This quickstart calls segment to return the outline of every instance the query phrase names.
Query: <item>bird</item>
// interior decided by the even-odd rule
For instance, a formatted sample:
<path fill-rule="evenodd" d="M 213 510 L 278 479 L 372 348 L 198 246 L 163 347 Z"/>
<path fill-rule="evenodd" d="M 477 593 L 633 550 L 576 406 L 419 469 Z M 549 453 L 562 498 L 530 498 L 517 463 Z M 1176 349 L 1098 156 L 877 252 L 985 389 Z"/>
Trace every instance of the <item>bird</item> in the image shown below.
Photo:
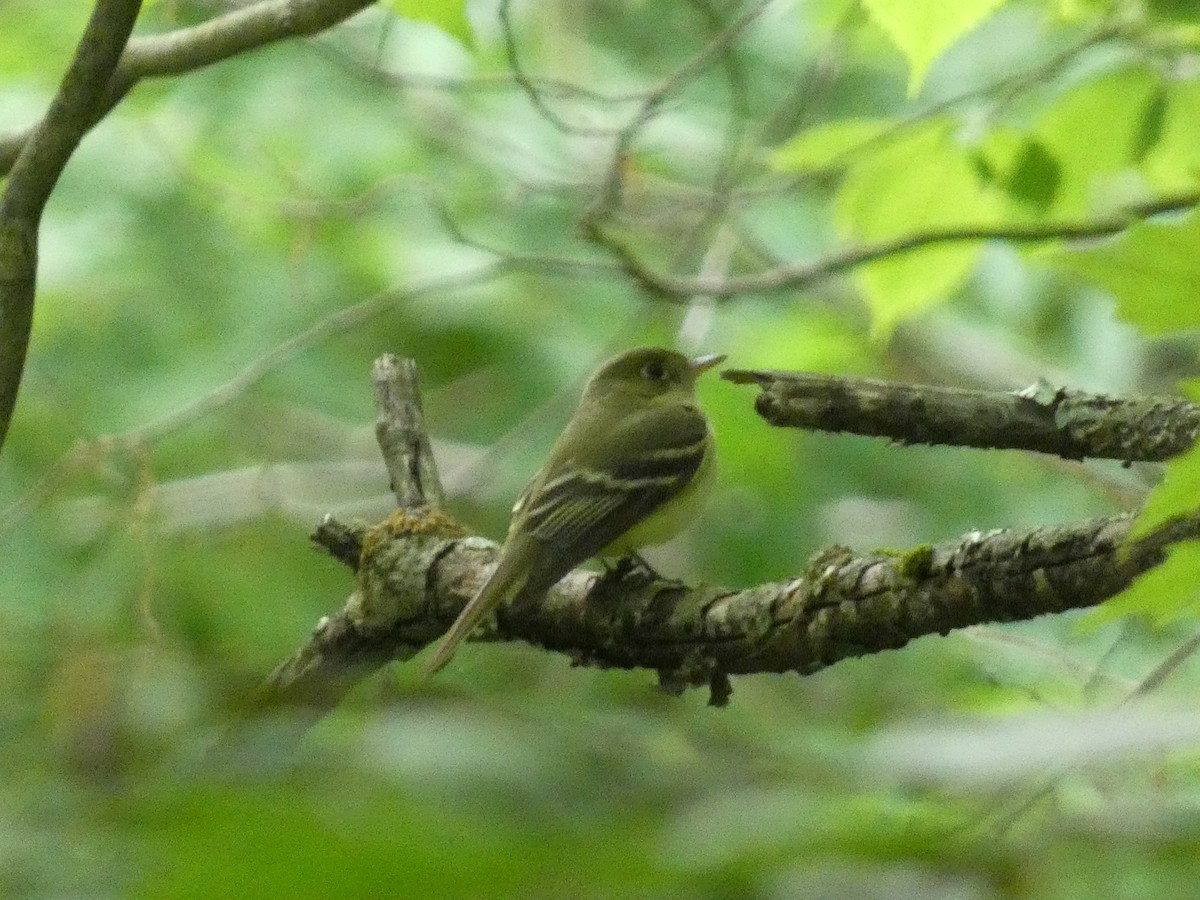
<path fill-rule="evenodd" d="M 724 354 L 692 358 L 661 347 L 643 347 L 626 351 L 602 364 L 586 383 L 578 408 L 514 506 L 510 526 L 495 569 L 440 640 L 423 668 L 427 677 L 445 666 L 483 617 L 502 606 L 540 599 L 573 568 L 595 555 L 605 558 L 623 557 L 670 539 L 691 521 L 713 479 L 715 454 L 711 428 L 695 397 L 697 377 L 725 360 Z"/>

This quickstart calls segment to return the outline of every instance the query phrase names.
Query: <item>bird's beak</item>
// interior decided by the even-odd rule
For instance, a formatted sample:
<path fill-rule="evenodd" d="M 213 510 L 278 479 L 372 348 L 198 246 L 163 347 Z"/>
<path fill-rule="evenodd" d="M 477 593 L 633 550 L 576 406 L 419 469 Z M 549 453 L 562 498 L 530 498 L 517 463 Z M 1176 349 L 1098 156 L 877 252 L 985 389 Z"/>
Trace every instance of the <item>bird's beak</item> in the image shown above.
<path fill-rule="evenodd" d="M 712 354 L 693 358 L 690 362 L 690 367 L 695 376 L 697 376 L 725 361 L 727 355 L 721 354 Z"/>

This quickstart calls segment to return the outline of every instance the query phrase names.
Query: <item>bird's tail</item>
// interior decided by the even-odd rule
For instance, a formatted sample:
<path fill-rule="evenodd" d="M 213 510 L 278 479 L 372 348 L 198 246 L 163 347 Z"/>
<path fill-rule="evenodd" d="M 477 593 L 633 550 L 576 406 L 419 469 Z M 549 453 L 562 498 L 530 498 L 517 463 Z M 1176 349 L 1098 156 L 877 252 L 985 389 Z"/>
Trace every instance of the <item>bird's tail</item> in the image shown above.
<path fill-rule="evenodd" d="M 442 669 L 452 658 L 461 642 L 469 635 L 484 616 L 516 598 L 526 587 L 529 582 L 529 575 L 527 567 L 525 572 L 514 572 L 511 557 L 507 553 L 497 568 L 475 596 L 464 608 L 450 628 L 441 638 L 432 655 L 423 665 L 423 673 L 427 678 Z"/>

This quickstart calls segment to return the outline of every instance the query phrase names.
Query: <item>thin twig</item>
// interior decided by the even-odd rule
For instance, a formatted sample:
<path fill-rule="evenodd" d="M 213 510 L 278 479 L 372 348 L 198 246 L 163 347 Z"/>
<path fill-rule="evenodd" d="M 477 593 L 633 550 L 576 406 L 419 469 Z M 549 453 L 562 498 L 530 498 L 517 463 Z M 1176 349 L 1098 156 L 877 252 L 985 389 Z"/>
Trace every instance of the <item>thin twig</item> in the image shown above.
<path fill-rule="evenodd" d="M 386 290 L 325 317 L 304 331 L 285 341 L 247 366 L 233 378 L 193 402 L 158 419 L 122 435 L 123 439 L 133 442 L 154 443 L 237 399 L 272 371 L 333 335 L 353 329 L 399 304 L 431 294 L 436 294 L 482 283 L 505 270 L 506 262 L 499 259 L 456 274 L 411 287 Z"/>
<path fill-rule="evenodd" d="M 498 11 L 507 61 L 514 80 L 524 92 L 533 106 L 543 118 L 561 132 L 586 137 L 611 137 L 616 129 L 609 127 L 593 127 L 576 125 L 564 119 L 546 102 L 538 85 L 526 72 L 521 61 L 512 20 L 511 0 L 501 0 Z"/>
<path fill-rule="evenodd" d="M 63 482 L 92 467 L 115 450 L 152 445 L 236 401 L 269 374 L 303 353 L 331 337 L 360 325 L 400 303 L 430 294 L 437 294 L 485 282 L 507 270 L 503 260 L 489 262 L 461 273 L 408 288 L 399 288 L 383 292 L 327 316 L 252 362 L 230 380 L 186 405 L 155 420 L 127 431 L 78 442 L 50 467 L 49 471 L 28 491 L 0 512 L 0 537 L 9 532 L 26 516 L 50 499 Z"/>
<path fill-rule="evenodd" d="M 1016 823 L 1041 802 L 1049 797 L 1076 766 L 1068 761 L 1062 764 L 1057 772 L 1047 777 L 1041 785 L 1007 809 L 999 811 L 988 824 L 987 832 L 993 835 L 1003 835 L 1014 827 Z M 1116 706 L 1120 708 L 1157 690 L 1171 675 L 1200 649 L 1200 632 L 1197 632 L 1147 674 Z"/>
<path fill-rule="evenodd" d="M 518 90 L 527 92 L 530 85 L 539 96 L 588 101 L 593 104 L 618 106 L 642 102 L 648 91 L 606 92 L 560 79 L 525 75 L 524 84 L 511 74 L 452 76 L 421 72 L 394 71 L 361 61 L 343 48 L 321 40 L 315 40 L 308 45 L 314 52 L 340 66 L 345 70 L 377 84 L 404 90 L 419 90 L 466 94 L 500 92 Z"/>
<path fill-rule="evenodd" d="M 1165 213 L 1189 211 L 1200 203 L 1200 192 L 1193 191 L 1153 199 L 1132 205 L 1117 213 L 1092 219 L 1079 219 L 1028 225 L 969 225 L 919 231 L 864 245 L 836 250 L 810 263 L 791 263 L 763 272 L 717 279 L 689 278 L 660 272 L 642 262 L 633 249 L 615 236 L 598 229 L 602 243 L 619 255 L 629 275 L 660 294 L 676 298 L 685 298 L 695 294 L 703 294 L 719 298 L 799 289 L 872 262 L 933 246 L 988 241 L 1006 241 L 1018 244 L 1032 244 L 1113 236 L 1144 220 Z"/>
<path fill-rule="evenodd" d="M 1200 631 L 1189 638 L 1158 665 L 1128 694 L 1123 702 L 1127 703 L 1143 697 L 1156 690 L 1200 649 Z"/>
<path fill-rule="evenodd" d="M 728 46 L 762 15 L 772 0 L 760 0 L 718 34 L 698 53 L 659 84 L 657 88 L 649 92 L 633 117 L 619 132 L 611 156 L 610 163 L 595 200 L 583 216 L 583 221 L 592 230 L 598 230 L 599 221 L 620 205 L 624 168 L 631 148 L 641 130 L 655 118 L 668 98 L 722 56 Z"/>

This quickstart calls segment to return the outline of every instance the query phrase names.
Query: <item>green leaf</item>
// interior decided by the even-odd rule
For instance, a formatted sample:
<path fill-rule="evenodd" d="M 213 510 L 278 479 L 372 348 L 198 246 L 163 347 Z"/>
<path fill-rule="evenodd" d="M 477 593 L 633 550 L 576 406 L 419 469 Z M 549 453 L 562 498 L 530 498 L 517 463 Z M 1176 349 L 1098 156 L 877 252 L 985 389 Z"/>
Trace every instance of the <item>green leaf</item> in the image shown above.
<path fill-rule="evenodd" d="M 1139 614 L 1148 616 L 1154 624 L 1161 626 L 1184 617 L 1195 617 L 1200 611 L 1200 542 L 1190 541 L 1169 547 L 1164 562 L 1140 576 L 1127 588 L 1087 615 L 1082 621 L 1084 627 L 1092 627 L 1132 615 Z"/>
<path fill-rule="evenodd" d="M 1058 161 L 1039 141 L 1012 128 L 999 127 L 993 130 L 975 150 L 974 157 L 977 169 L 982 179 L 1004 191 L 1018 212 L 1042 214 L 1052 202 L 1060 179 Z"/>
<path fill-rule="evenodd" d="M 403 18 L 433 24 L 468 46 L 472 43 L 472 31 L 466 12 L 465 0 L 384 0 L 383 5 Z"/>
<path fill-rule="evenodd" d="M 1112 11 L 1113 0 L 1054 0 L 1049 11 L 1053 22 L 1065 24 L 1093 23 L 1099 18 L 1111 15 Z"/>
<path fill-rule="evenodd" d="M 910 97 L 916 96 L 933 61 L 959 38 L 973 28 L 1003 4 L 1007 0 L 908 0 L 904 3 L 893 0 L 862 0 L 872 18 L 908 59 L 910 67 L 908 93 Z"/>
<path fill-rule="evenodd" d="M 970 157 L 954 138 L 952 122 L 935 119 L 864 160 L 848 174 L 836 199 L 836 221 L 841 231 L 861 241 L 876 241 L 956 226 L 977 226 L 994 221 L 998 199 L 982 185 Z M 980 251 L 978 243 L 963 242 L 930 246 L 881 259 L 857 268 L 854 277 L 865 295 L 873 316 L 873 336 L 885 337 L 899 321 L 935 306 L 969 274 Z"/>
<path fill-rule="evenodd" d="M 1054 259 L 1055 264 L 1102 286 L 1115 296 L 1119 315 L 1148 334 L 1157 335 L 1200 326 L 1200 217 L 1193 213 L 1183 222 L 1140 222 L 1129 228 L 1121 236 L 1102 245 L 1082 250 L 1064 250 Z"/>
<path fill-rule="evenodd" d="M 1143 109 L 1135 131 L 1131 153 L 1133 160 L 1140 162 L 1146 157 L 1151 148 L 1159 142 L 1164 131 L 1168 93 L 1161 84 L 1156 84 Z"/>
<path fill-rule="evenodd" d="M 1157 624 L 1166 624 L 1175 619 L 1200 612 L 1200 542 L 1190 541 L 1170 548 L 1163 563 L 1141 576 L 1128 588 L 1091 613 L 1085 620 L 1087 625 L 1099 624 L 1133 614 L 1146 614 Z M 1130 539 L 1143 538 L 1176 516 L 1195 512 L 1200 506 L 1200 444 L 1188 452 L 1173 459 L 1166 465 L 1163 478 L 1150 494 L 1130 532 Z M 1200 400 L 1200 381 L 1193 381 L 1182 386 L 1186 394 L 1195 400 Z"/>
<path fill-rule="evenodd" d="M 1193 190 L 1200 179 L 1200 81 L 1172 83 L 1167 92 L 1159 140 L 1149 149 L 1140 169 L 1155 188 L 1165 193 L 1170 192 Z"/>
<path fill-rule="evenodd" d="M 1200 9 L 1194 0 L 1146 0 L 1147 10 L 1153 18 L 1173 22 L 1200 25 Z"/>
<path fill-rule="evenodd" d="M 1139 68 L 1125 68 L 1070 90 L 1046 111 L 1035 129 L 1034 136 L 1057 161 L 1061 177 L 1052 211 L 1058 215 L 1078 215 L 1114 205 L 1113 176 L 1132 168 L 1153 140 L 1161 120 L 1161 79 L 1155 72 Z M 1115 196 L 1116 202 L 1124 202 L 1128 196 Z"/>
<path fill-rule="evenodd" d="M 866 145 L 894 124 L 882 119 L 850 118 L 826 123 L 809 129 L 790 139 L 774 151 L 770 158 L 771 164 L 776 170 L 788 172 L 801 172 L 822 169 Z"/>
<path fill-rule="evenodd" d="M 1192 512 L 1200 508 L 1200 445 L 1196 445 L 1188 452 L 1167 462 L 1162 480 L 1151 493 L 1139 514 L 1131 533 L 1134 538 L 1145 536 L 1176 516 Z M 1195 400 L 1200 400 L 1200 382 L 1192 382 L 1185 386 L 1185 392 Z"/>

